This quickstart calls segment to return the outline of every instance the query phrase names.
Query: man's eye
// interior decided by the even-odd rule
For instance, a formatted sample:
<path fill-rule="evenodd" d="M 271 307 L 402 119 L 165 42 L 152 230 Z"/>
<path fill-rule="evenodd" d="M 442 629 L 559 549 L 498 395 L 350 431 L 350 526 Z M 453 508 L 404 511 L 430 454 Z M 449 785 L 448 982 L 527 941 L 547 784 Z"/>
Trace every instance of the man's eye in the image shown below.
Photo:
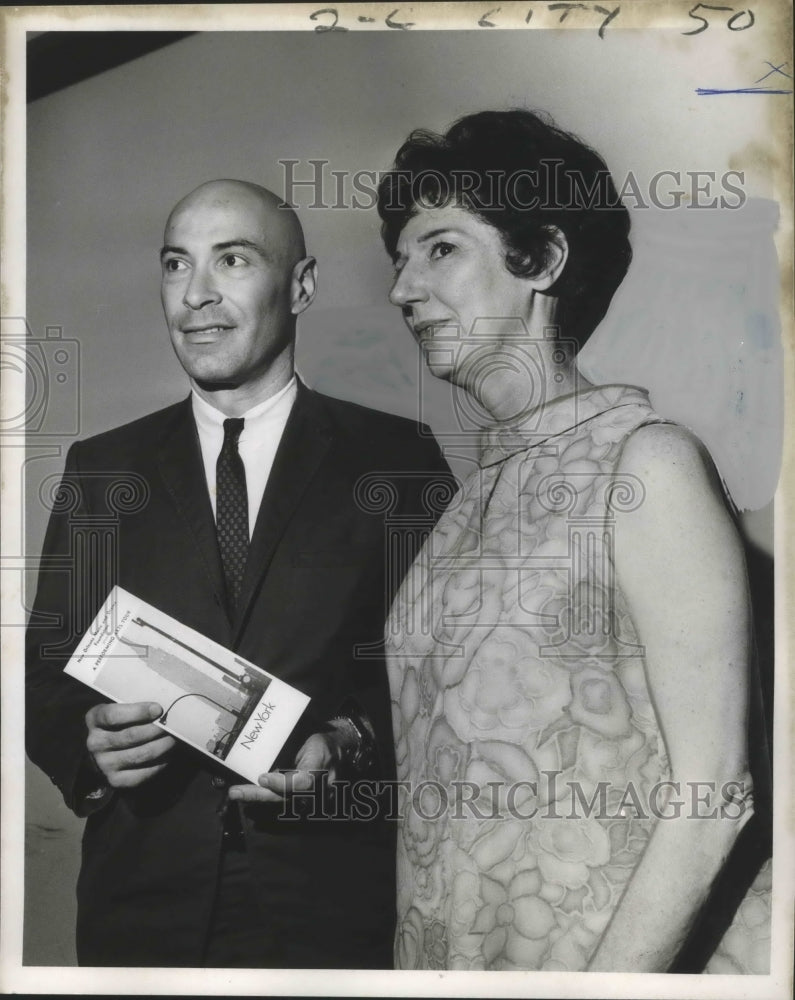
<path fill-rule="evenodd" d="M 238 267 L 245 264 L 246 260 L 240 255 L 232 253 L 228 253 L 223 256 L 222 261 L 223 265 L 227 267 Z"/>
<path fill-rule="evenodd" d="M 432 259 L 436 259 L 448 256 L 455 248 L 451 243 L 442 241 L 435 243 L 431 246 L 430 257 Z"/>
<path fill-rule="evenodd" d="M 163 267 L 166 272 L 176 272 L 184 269 L 186 265 L 184 261 L 174 258 L 164 260 Z"/>

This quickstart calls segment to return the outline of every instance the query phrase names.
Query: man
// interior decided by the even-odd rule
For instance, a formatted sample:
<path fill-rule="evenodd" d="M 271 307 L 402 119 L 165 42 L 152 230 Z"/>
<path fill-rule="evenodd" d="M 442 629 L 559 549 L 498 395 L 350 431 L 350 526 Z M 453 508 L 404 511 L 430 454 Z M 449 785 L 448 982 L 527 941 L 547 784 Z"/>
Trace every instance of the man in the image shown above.
<path fill-rule="evenodd" d="M 299 220 L 271 192 L 245 182 L 222 180 L 204 184 L 182 200 L 168 218 L 162 252 L 162 301 L 174 349 L 191 382 L 189 399 L 71 447 L 45 541 L 37 597 L 29 629 L 27 673 L 27 742 L 29 755 L 57 784 L 71 809 L 87 817 L 78 890 L 78 961 L 84 965 L 268 967 L 390 967 L 395 862 L 388 823 L 312 817 L 285 806 L 291 790 L 312 788 L 319 769 L 331 779 L 375 773 L 389 777 L 391 743 L 388 692 L 379 646 L 386 611 L 384 520 L 356 500 L 357 483 L 376 471 L 390 481 L 395 513 L 420 526 L 430 516 L 420 500 L 430 481 L 450 475 L 435 443 L 407 421 L 318 395 L 297 381 L 293 367 L 296 317 L 314 300 L 317 263 L 306 254 Z M 272 773 L 247 788 L 220 765 L 177 742 L 155 724 L 163 705 L 109 703 L 61 672 L 72 650 L 114 582 L 302 690 L 313 700 Z"/>

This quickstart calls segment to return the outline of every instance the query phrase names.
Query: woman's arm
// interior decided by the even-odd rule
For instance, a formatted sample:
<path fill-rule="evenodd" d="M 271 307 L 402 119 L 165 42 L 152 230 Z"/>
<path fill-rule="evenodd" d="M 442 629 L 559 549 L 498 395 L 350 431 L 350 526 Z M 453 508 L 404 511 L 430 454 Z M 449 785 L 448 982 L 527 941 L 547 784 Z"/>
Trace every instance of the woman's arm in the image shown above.
<path fill-rule="evenodd" d="M 739 832 L 751 813 L 746 737 L 750 627 L 748 587 L 741 544 L 725 503 L 716 473 L 702 445 L 682 427 L 659 424 L 641 428 L 629 438 L 618 471 L 641 479 L 646 496 L 636 510 L 616 515 L 615 571 L 645 650 L 648 684 L 670 759 L 673 782 L 681 782 L 681 816 L 657 821 L 647 849 L 588 967 L 593 971 L 665 971 L 677 954 Z"/>

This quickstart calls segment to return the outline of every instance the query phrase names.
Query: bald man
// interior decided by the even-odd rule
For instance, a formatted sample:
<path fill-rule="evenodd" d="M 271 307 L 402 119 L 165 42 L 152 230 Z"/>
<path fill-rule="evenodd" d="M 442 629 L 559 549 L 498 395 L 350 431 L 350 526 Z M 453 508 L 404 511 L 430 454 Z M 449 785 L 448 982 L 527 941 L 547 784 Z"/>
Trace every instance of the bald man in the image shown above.
<path fill-rule="evenodd" d="M 355 499 L 363 477 L 381 473 L 394 490 L 393 510 L 415 527 L 432 524 L 434 515 L 421 502 L 431 484 L 448 481 L 448 469 L 428 432 L 408 421 L 322 396 L 305 387 L 294 372 L 296 319 L 315 296 L 317 264 L 306 252 L 299 219 L 274 194 L 252 183 L 222 179 L 204 184 L 181 200 L 168 217 L 161 253 L 161 297 L 173 348 L 191 383 L 187 400 L 71 447 L 47 533 L 27 653 L 27 743 L 29 755 L 57 784 L 70 808 L 87 818 L 78 888 L 77 958 L 81 965 L 390 968 L 394 905 L 394 858 L 391 826 L 380 812 L 366 822 L 327 797 L 335 781 L 391 777 L 392 758 L 388 692 L 379 646 L 391 591 L 411 559 L 387 569 L 383 518 Z M 219 764 L 176 741 L 155 724 L 164 706 L 149 703 L 109 704 L 61 672 L 78 639 L 115 582 L 306 693 L 312 702 L 271 773 L 249 786 Z M 229 554 L 229 448 L 239 484 L 234 517 L 248 525 L 241 562 Z M 295 807 L 311 793 L 312 811 Z"/>

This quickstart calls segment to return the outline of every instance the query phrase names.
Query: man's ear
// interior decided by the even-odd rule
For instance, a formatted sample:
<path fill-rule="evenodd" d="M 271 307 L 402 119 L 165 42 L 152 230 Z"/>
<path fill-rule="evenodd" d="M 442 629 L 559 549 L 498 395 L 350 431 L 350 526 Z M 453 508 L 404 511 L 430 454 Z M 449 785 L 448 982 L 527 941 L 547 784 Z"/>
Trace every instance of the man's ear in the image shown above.
<path fill-rule="evenodd" d="M 544 292 L 553 286 L 562 273 L 568 258 L 569 251 L 567 238 L 561 230 L 554 226 L 544 227 L 548 238 L 546 251 L 547 265 L 539 275 L 532 279 L 536 291 Z"/>
<path fill-rule="evenodd" d="M 294 266 L 292 281 L 292 311 L 294 315 L 300 314 L 311 304 L 315 296 L 317 288 L 317 263 L 315 257 L 305 257 Z"/>

